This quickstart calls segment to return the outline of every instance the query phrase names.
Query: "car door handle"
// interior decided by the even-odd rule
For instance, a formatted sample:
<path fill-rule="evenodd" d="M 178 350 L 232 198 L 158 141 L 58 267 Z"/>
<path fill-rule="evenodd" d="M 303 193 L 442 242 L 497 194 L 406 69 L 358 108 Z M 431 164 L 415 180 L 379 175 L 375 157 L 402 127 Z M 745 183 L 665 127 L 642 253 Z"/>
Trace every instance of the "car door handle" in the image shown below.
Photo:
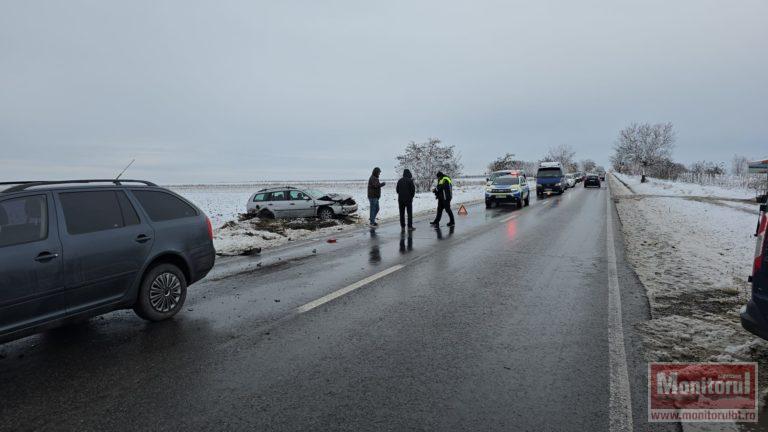
<path fill-rule="evenodd" d="M 289 203 L 289 205 L 293 205 L 292 206 L 296 204 L 294 203 Z"/>
<path fill-rule="evenodd" d="M 137 237 L 135 240 L 136 242 L 141 243 L 146 243 L 146 242 L 151 240 L 151 237 L 147 236 L 147 235 L 142 234 L 138 236 Z"/>
<path fill-rule="evenodd" d="M 35 261 L 40 262 L 45 262 L 59 257 L 59 253 L 41 252 L 35 259 Z"/>

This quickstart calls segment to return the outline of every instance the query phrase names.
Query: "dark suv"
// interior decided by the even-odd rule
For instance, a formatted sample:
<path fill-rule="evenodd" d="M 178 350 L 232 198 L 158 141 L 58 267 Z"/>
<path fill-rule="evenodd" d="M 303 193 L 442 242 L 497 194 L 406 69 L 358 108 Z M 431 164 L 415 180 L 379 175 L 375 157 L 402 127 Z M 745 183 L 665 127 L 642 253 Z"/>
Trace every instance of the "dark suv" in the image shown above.
<path fill-rule="evenodd" d="M 11 340 L 74 320 L 87 318 L 118 309 L 131 308 L 142 318 L 152 321 L 168 319 L 178 312 L 185 302 L 187 286 L 203 278 L 214 265 L 215 258 L 210 221 L 203 212 L 181 197 L 150 182 L 133 180 L 76 180 L 72 181 L 0 183 L 0 341 Z"/>
<path fill-rule="evenodd" d="M 756 251 L 753 266 L 753 274 L 749 279 L 752 285 L 751 299 L 746 306 L 742 307 L 740 315 L 742 325 L 745 329 L 762 338 L 768 340 L 768 241 L 766 238 L 768 235 L 768 204 L 761 204 L 756 234 Z"/>

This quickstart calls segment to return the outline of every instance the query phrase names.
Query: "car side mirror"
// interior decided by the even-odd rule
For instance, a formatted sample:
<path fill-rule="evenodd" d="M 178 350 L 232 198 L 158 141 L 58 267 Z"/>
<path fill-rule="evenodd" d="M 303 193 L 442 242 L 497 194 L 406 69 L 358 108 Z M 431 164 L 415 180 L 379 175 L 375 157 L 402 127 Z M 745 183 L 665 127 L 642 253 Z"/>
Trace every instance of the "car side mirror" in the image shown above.
<path fill-rule="evenodd" d="M 489 181 L 491 180 L 488 178 L 486 178 L 487 183 Z"/>
<path fill-rule="evenodd" d="M 305 195 L 304 200 L 308 201 L 311 200 L 311 197 L 307 196 L 306 197 Z"/>

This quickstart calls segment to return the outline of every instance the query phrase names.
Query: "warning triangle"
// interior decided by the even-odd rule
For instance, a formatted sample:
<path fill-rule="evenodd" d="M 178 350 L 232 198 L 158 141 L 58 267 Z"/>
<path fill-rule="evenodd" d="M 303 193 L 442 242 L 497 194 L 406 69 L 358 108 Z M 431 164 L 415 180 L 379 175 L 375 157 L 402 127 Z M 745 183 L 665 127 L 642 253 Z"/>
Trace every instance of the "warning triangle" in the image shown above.
<path fill-rule="evenodd" d="M 465 206 L 462 204 L 458 210 L 458 214 L 461 215 L 468 215 L 468 212 Z"/>

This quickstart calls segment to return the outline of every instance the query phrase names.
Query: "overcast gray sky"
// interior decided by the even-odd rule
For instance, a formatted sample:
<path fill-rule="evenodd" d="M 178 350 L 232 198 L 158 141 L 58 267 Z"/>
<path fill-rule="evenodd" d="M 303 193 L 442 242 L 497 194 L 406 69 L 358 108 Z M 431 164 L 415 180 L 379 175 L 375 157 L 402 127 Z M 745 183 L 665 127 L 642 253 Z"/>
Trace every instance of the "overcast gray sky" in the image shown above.
<path fill-rule="evenodd" d="M 459 149 L 468 173 L 481 173 L 488 161 L 506 152 L 538 160 L 551 145 L 570 144 L 579 154 L 606 164 L 618 130 L 631 121 L 673 122 L 679 135 L 675 158 L 686 163 L 700 159 L 728 161 L 735 152 L 756 158 L 768 156 L 768 4 L 765 0 L 523 1 L 359 1 L 101 1 L 60 1 L 6 0 L 0 6 L 0 180 L 113 176 L 134 157 L 138 160 L 127 176 L 167 182 L 206 182 L 275 179 L 365 178 L 375 164 L 383 168 L 385 177 L 393 176 L 394 156 L 409 141 L 435 136 Z"/>

